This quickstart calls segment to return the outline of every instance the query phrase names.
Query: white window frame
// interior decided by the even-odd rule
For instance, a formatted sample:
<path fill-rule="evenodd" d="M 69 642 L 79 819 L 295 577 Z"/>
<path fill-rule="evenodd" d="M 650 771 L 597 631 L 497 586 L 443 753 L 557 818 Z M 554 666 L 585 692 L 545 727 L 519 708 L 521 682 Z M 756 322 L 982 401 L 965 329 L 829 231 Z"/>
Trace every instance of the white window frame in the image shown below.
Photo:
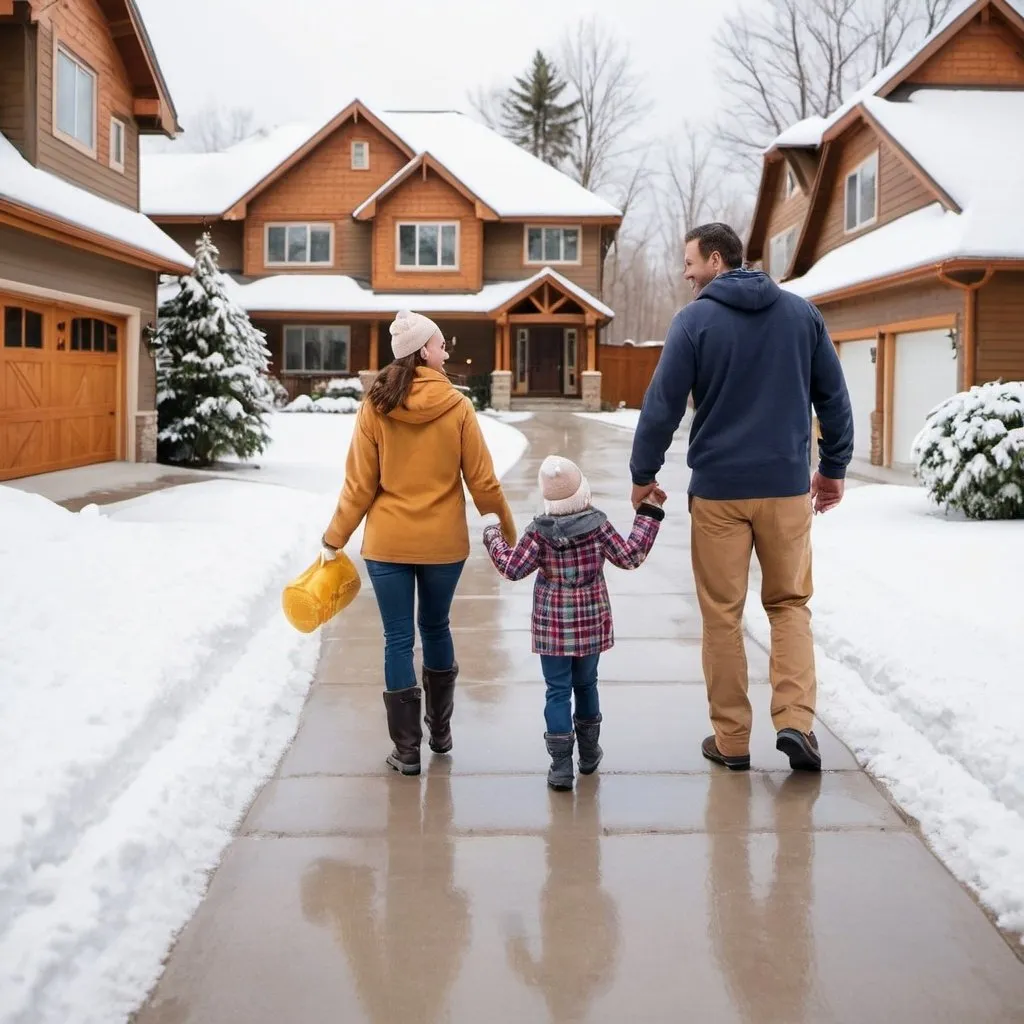
<path fill-rule="evenodd" d="M 352 141 L 351 146 L 351 170 L 368 171 L 370 168 L 370 145 L 368 140 L 357 139 Z M 356 156 L 358 146 L 362 147 L 365 157 L 365 163 L 358 163 Z"/>
<path fill-rule="evenodd" d="M 581 224 L 525 224 L 523 235 L 523 257 L 524 265 L 532 266 L 555 265 L 567 265 L 578 266 L 582 265 L 583 237 L 583 229 Z M 541 230 L 542 232 L 552 230 L 577 232 L 577 258 L 573 260 L 560 259 L 556 260 L 550 260 L 542 258 L 538 260 L 531 260 L 529 254 L 529 234 L 530 230 Z M 560 249 L 564 254 L 564 233 Z M 542 254 L 545 250 L 545 242 L 542 234 Z"/>
<path fill-rule="evenodd" d="M 846 175 L 844 182 L 843 205 L 843 218 L 844 234 L 853 234 L 873 225 L 877 222 L 879 205 L 879 154 L 877 150 Z M 862 219 L 860 183 L 860 175 L 863 170 L 870 166 L 874 168 L 874 207 L 870 217 Z M 857 213 L 857 220 L 852 227 L 847 224 L 847 214 L 850 185 L 852 179 L 856 179 Z"/>
<path fill-rule="evenodd" d="M 563 393 L 567 396 L 576 396 L 578 392 L 578 377 L 579 347 L 580 333 L 578 328 L 572 327 L 566 327 L 563 333 Z M 570 349 L 574 358 L 570 359 Z"/>
<path fill-rule="evenodd" d="M 52 91 L 52 135 L 86 155 L 96 159 L 98 154 L 98 108 L 99 76 L 93 69 L 62 43 L 55 40 L 53 52 Z M 92 104 L 91 117 L 93 143 L 91 147 L 75 136 L 64 131 L 59 126 L 59 89 L 60 59 L 61 54 L 92 80 Z M 77 87 L 76 89 L 76 116 L 77 114 Z"/>
<path fill-rule="evenodd" d="M 796 176 L 791 168 L 787 166 L 786 171 L 785 188 L 784 195 L 786 199 L 793 197 L 796 193 L 798 189 L 798 184 Z"/>
<path fill-rule="evenodd" d="M 350 324 L 310 324 L 295 323 L 284 325 L 282 333 L 281 366 L 281 374 L 288 376 L 308 376 L 327 377 L 351 372 L 352 354 L 352 330 Z M 305 354 L 306 332 L 311 330 L 340 330 L 346 332 L 346 354 L 345 367 L 341 369 L 305 369 Z M 303 331 L 303 344 L 302 348 L 303 362 L 303 369 L 289 369 L 287 363 L 287 348 L 288 332 L 298 330 Z"/>
<path fill-rule="evenodd" d="M 797 242 L 798 229 L 795 225 L 772 236 L 769 242 L 769 275 L 776 280 L 780 280 L 785 273 L 791 263 Z M 778 240 L 789 236 L 793 238 L 792 242 L 788 249 L 788 255 L 784 265 L 776 268 L 774 256 L 775 252 L 774 243 Z"/>
<path fill-rule="evenodd" d="M 334 224 L 329 222 L 267 222 L 264 226 L 264 267 L 303 267 L 326 268 L 333 267 L 335 260 L 335 235 Z M 287 260 L 288 251 L 287 234 L 288 228 L 305 227 L 307 231 L 307 257 L 306 261 Z M 325 261 L 313 261 L 309 258 L 311 254 L 311 233 L 312 229 L 328 229 L 330 238 L 329 245 L 329 259 Z M 272 228 L 284 228 L 286 233 L 284 261 L 271 261 L 269 250 L 269 233 Z"/>
<path fill-rule="evenodd" d="M 120 173 L 125 173 L 127 142 L 127 125 L 125 120 L 113 114 L 110 119 L 109 142 L 109 163 L 111 168 Z M 115 139 L 118 133 L 117 129 L 119 129 L 121 144 L 121 150 L 119 156 L 115 151 Z"/>
<path fill-rule="evenodd" d="M 460 271 L 461 255 L 461 221 L 417 221 L 404 220 L 395 223 L 395 272 L 451 273 Z M 455 265 L 434 264 L 420 265 L 419 260 L 419 229 L 423 227 L 436 227 L 438 231 L 438 259 L 441 259 L 441 229 L 452 225 L 455 229 Z M 401 227 L 416 227 L 416 255 L 417 263 L 413 265 L 401 263 Z"/>

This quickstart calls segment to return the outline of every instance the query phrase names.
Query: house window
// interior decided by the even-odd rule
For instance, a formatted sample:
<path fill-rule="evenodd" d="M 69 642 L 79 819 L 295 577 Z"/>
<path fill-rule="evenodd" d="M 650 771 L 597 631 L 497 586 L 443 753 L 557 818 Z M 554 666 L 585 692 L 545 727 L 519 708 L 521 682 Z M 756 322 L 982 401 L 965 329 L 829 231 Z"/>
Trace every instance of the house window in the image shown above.
<path fill-rule="evenodd" d="M 578 264 L 580 260 L 579 245 L 580 229 L 576 227 L 571 228 L 559 227 L 526 227 L 526 263 L 571 263 Z"/>
<path fill-rule="evenodd" d="M 284 370 L 290 373 L 349 373 L 350 337 L 352 329 L 348 326 L 330 326 L 312 325 L 308 326 L 287 326 L 284 331 L 285 345 Z"/>
<path fill-rule="evenodd" d="M 516 379 L 515 383 L 518 390 L 526 390 L 528 383 L 529 341 L 529 328 L 518 328 L 516 342 Z"/>
<path fill-rule="evenodd" d="M 797 181 L 792 169 L 787 168 L 786 172 L 785 189 L 785 198 L 790 198 L 797 192 Z"/>
<path fill-rule="evenodd" d="M 876 152 L 846 177 L 845 192 L 845 231 L 851 232 L 871 224 L 876 220 L 877 214 L 878 154 Z"/>
<path fill-rule="evenodd" d="M 369 169 L 369 143 L 365 141 L 353 141 L 351 149 L 351 167 L 355 170 L 365 170 Z"/>
<path fill-rule="evenodd" d="M 797 241 L 797 230 L 795 226 L 785 231 L 777 234 L 771 238 L 769 248 L 769 270 L 772 277 L 778 280 L 784 275 L 791 262 Z"/>
<path fill-rule="evenodd" d="M 70 347 L 72 351 L 84 351 L 116 353 L 118 348 L 117 329 L 115 325 L 99 319 L 89 318 L 73 318 L 72 323 L 71 342 Z"/>
<path fill-rule="evenodd" d="M 454 270 L 458 265 L 458 223 L 403 223 L 398 225 L 398 267 L 405 269 L 431 269 Z"/>
<path fill-rule="evenodd" d="M 110 166 L 114 169 L 123 173 L 125 169 L 125 142 L 126 134 L 125 123 L 116 117 L 112 117 L 110 124 Z"/>
<path fill-rule="evenodd" d="M 43 349 L 43 318 L 41 313 L 15 306 L 3 307 L 3 318 L 0 322 L 3 335 L 3 347 L 8 348 L 22 348 Z"/>
<path fill-rule="evenodd" d="M 91 153 L 95 153 L 97 79 L 95 73 L 62 48 L 58 46 L 56 64 L 57 86 L 55 96 L 55 122 L 57 134 Z"/>
<path fill-rule="evenodd" d="M 271 224 L 266 227 L 266 254 L 265 262 L 267 266 L 296 264 L 330 266 L 333 261 L 333 226 L 329 224 Z"/>

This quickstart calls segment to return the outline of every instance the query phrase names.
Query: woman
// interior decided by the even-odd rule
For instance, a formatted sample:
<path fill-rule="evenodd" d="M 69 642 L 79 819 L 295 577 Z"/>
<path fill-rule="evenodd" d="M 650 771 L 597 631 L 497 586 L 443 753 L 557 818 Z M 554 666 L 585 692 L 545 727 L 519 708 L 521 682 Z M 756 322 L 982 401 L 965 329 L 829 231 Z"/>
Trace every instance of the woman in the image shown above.
<path fill-rule="evenodd" d="M 515 523 L 502 491 L 471 402 L 456 390 L 442 370 L 449 356 L 444 338 L 433 320 L 416 313 L 401 310 L 390 328 L 394 362 L 381 372 L 366 397 L 357 416 L 347 462 L 345 483 L 334 515 L 323 538 L 324 556 L 331 559 L 346 544 L 365 515 L 366 523 L 362 552 L 380 611 L 385 634 L 384 697 L 389 731 L 394 747 L 386 763 L 404 776 L 420 774 L 421 701 L 425 697 L 430 749 L 439 754 L 452 750 L 451 723 L 457 667 L 449 624 L 450 605 L 470 548 L 463 477 L 480 514 L 498 514 L 505 539 L 515 544 Z M 414 631 L 414 595 L 418 592 L 418 620 L 423 652 L 423 689 L 418 688 L 413 661 Z"/>

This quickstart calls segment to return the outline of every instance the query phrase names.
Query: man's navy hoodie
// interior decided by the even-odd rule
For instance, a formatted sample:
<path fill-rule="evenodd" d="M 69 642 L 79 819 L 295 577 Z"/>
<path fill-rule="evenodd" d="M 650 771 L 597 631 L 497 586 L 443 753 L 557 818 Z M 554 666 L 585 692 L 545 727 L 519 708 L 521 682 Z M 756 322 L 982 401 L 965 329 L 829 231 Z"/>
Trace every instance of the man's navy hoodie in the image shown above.
<path fill-rule="evenodd" d="M 795 496 L 809 492 L 810 482 L 811 405 L 817 414 L 821 430 L 819 471 L 826 477 L 842 480 L 853 453 L 853 420 L 850 399 L 839 359 L 819 311 L 805 299 L 784 291 L 763 272 L 736 270 L 718 276 L 673 319 L 655 375 L 646 393 L 632 451 L 630 467 L 634 484 L 647 485 L 656 478 L 674 434 L 684 416 L 691 391 L 695 407 L 687 459 L 692 471 L 689 494 L 705 499 L 728 500 Z"/>

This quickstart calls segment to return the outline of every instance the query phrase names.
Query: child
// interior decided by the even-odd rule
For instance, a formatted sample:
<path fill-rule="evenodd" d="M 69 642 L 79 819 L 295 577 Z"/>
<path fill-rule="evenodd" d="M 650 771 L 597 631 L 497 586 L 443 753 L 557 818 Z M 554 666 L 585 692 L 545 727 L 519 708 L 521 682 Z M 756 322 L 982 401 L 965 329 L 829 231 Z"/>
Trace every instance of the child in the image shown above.
<path fill-rule="evenodd" d="M 551 762 L 547 783 L 555 790 L 571 790 L 574 782 L 572 759 L 575 739 L 579 739 L 579 771 L 587 776 L 596 770 L 604 754 L 599 744 L 601 717 L 597 689 L 599 656 L 614 644 L 611 608 L 603 571 L 605 559 L 621 569 L 637 569 L 651 550 L 664 514 L 656 499 L 640 504 L 629 540 L 623 540 L 602 512 L 592 508 L 590 486 L 579 468 L 567 459 L 552 455 L 543 461 L 539 475 L 545 514 L 536 518 L 513 549 L 503 540 L 499 526 L 489 526 L 484 533 L 484 543 L 497 570 L 508 580 L 521 580 L 537 569 L 531 625 L 533 652 L 539 654 L 546 685 L 546 743 Z M 571 710 L 571 696 L 575 695 L 575 716 Z"/>

